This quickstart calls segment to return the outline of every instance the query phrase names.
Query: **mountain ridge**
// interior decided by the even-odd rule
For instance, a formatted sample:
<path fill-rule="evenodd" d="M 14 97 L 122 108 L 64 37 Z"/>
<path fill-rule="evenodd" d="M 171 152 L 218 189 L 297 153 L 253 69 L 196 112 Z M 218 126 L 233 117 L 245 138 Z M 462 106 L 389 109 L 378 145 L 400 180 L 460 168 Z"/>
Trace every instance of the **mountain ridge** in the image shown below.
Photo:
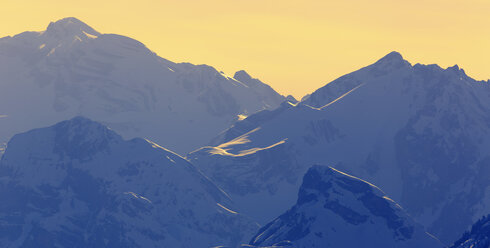
<path fill-rule="evenodd" d="M 241 82 L 220 72 L 213 67 L 206 65 L 195 65 L 188 63 L 174 63 L 159 56 L 140 42 L 131 38 L 114 34 L 102 34 L 75 18 L 67 18 L 51 23 L 45 31 L 37 32 L 25 32 L 14 36 L 0 39 L 0 73 L 3 77 L 0 87 L 0 116 L 7 116 L 0 123 L 0 143 L 6 142 L 12 135 L 37 127 L 28 123 L 38 123 L 42 126 L 51 124 L 80 115 L 99 121 L 121 133 L 125 138 L 144 137 L 166 145 L 181 153 L 188 152 L 205 144 L 213 137 L 238 119 L 240 115 L 248 115 L 264 109 L 273 109 L 286 99 L 271 88 L 260 81 Z M 186 143 L 180 139 L 183 135 L 187 137 Z"/>
<path fill-rule="evenodd" d="M 5 200 L 0 209 L 0 244 L 5 247 L 20 245 L 26 247 L 189 247 L 213 246 L 220 243 L 232 246 L 239 243 L 256 229 L 257 225 L 248 218 L 232 210 L 233 204 L 226 194 L 187 161 L 180 156 L 156 144 L 140 138 L 126 140 L 104 126 L 85 118 L 77 117 L 50 127 L 36 129 L 13 136 L 0 162 L 0 194 Z"/>
<path fill-rule="evenodd" d="M 458 66 L 444 69 L 436 65 L 411 65 L 396 54 L 391 54 L 388 60 L 381 60 L 330 82 L 298 104 L 282 104 L 278 109 L 262 111 L 236 123 L 230 128 L 215 138 L 211 145 L 218 148 L 225 145 L 228 153 L 239 154 L 245 151 L 257 151 L 246 156 L 234 157 L 226 154 L 208 153 L 214 149 L 196 151 L 186 156 L 238 201 L 245 204 L 251 196 L 262 195 L 264 203 L 270 205 L 269 216 L 277 216 L 279 210 L 285 211 L 284 205 L 293 205 L 294 199 L 284 195 L 293 188 L 299 189 L 299 175 L 304 174 L 308 165 L 328 163 L 342 171 L 370 181 L 386 190 L 393 199 L 403 205 L 410 214 L 444 242 L 450 243 L 471 224 L 474 218 L 488 212 L 490 205 L 484 200 L 490 189 L 490 184 L 484 179 L 490 155 L 484 148 L 490 144 L 490 84 L 469 78 Z M 249 205 L 244 211 L 253 216 L 259 209 Z M 280 176 L 269 175 L 260 170 L 281 170 Z M 287 163 L 271 163 L 274 158 L 289 158 Z M 247 193 L 247 185 L 252 180 L 259 181 Z M 282 140 L 281 148 L 264 149 Z M 270 219 L 257 215 L 259 223 L 267 223 Z"/>
<path fill-rule="evenodd" d="M 331 167 L 315 165 L 308 170 L 304 177 L 298 195 L 298 199 L 295 205 L 282 215 L 260 229 L 257 235 L 251 240 L 250 245 L 261 246 L 272 246 L 276 244 L 287 244 L 293 247 L 391 247 L 442 247 L 442 243 L 425 232 L 422 226 L 414 222 L 399 205 L 386 196 L 382 190 L 367 182 L 339 171 Z"/>

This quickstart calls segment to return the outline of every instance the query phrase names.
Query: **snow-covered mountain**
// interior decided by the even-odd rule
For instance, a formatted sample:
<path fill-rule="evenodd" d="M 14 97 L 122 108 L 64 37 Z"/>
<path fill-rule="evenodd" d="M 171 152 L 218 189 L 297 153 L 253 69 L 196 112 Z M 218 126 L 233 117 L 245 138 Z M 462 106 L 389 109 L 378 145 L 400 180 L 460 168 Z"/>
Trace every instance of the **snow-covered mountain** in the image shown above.
<path fill-rule="evenodd" d="M 249 244 L 257 246 L 271 246 L 281 244 L 299 248 L 326 247 L 358 247 L 373 248 L 382 247 L 431 248 L 442 247 L 442 243 L 426 232 L 422 226 L 414 222 L 408 214 L 396 203 L 388 197 L 376 186 L 326 166 L 313 166 L 304 176 L 296 204 L 286 212 L 262 228 Z"/>
<path fill-rule="evenodd" d="M 293 204 L 296 199 L 291 193 L 299 189 L 302 175 L 314 164 L 326 164 L 357 177 L 365 179 L 381 187 L 432 233 L 448 244 L 453 241 L 480 216 L 490 212 L 490 149 L 490 82 L 472 80 L 457 66 L 443 69 L 436 65 L 412 65 L 403 59 L 399 53 L 393 52 L 371 65 L 344 76 L 317 90 L 298 104 L 283 103 L 277 110 L 262 111 L 234 124 L 231 128 L 214 139 L 213 146 L 202 148 L 188 155 L 188 159 L 198 166 L 231 196 L 242 207 L 242 211 L 263 223 L 269 222 Z"/>
<path fill-rule="evenodd" d="M 450 248 L 490 248 L 490 215 L 484 217 L 479 220 L 474 224 L 469 232 L 465 232 L 461 238 L 453 244 Z"/>
<path fill-rule="evenodd" d="M 4 155 L 0 161 L 0 196 L 2 200 L 0 207 L 0 247 L 190 247 L 209 247 L 223 244 L 232 246 L 246 241 L 258 229 L 258 225 L 234 211 L 230 199 L 190 163 L 178 155 L 149 141 L 138 138 L 126 140 L 105 126 L 81 117 L 77 117 L 46 128 L 37 129 L 14 136 L 10 141 Z"/>
<path fill-rule="evenodd" d="M 278 106 L 285 98 L 263 83 L 250 77 L 246 72 L 240 71 L 236 75 L 240 80 L 230 77 L 208 65 L 195 65 L 187 63 L 174 63 L 158 56 L 139 42 L 130 38 L 113 34 L 102 34 L 75 18 L 66 18 L 50 24 L 44 32 L 26 32 L 10 37 L 0 38 L 0 144 L 5 142 L 16 133 L 22 132 L 44 125 L 48 125 L 80 115 L 86 116 L 109 126 L 120 133 L 126 138 L 145 137 L 159 143 L 165 144 L 171 149 L 181 153 L 190 151 L 208 143 L 210 139 L 227 128 L 242 115 L 246 116 L 264 109 L 272 109 Z"/>

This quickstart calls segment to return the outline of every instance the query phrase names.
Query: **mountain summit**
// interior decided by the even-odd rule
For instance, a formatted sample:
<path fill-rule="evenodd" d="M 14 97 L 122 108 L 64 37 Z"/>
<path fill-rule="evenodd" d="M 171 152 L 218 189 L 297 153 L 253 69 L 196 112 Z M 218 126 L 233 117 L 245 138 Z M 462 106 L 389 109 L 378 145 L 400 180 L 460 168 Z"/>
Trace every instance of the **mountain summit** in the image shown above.
<path fill-rule="evenodd" d="M 405 61 L 401 53 L 400 53 L 396 51 L 393 51 L 389 53 L 376 62 L 376 63 L 385 62 L 400 62 Z"/>
<path fill-rule="evenodd" d="M 414 222 L 402 208 L 388 197 L 376 186 L 326 166 L 314 166 L 308 170 L 303 179 L 296 204 L 286 212 L 262 228 L 249 244 L 260 246 L 271 246 L 284 243 L 292 243 L 292 247 L 298 248 L 321 247 L 363 247 L 370 248 L 383 247 L 430 248 L 443 247 L 440 242 L 425 232 L 422 226 Z"/>
<path fill-rule="evenodd" d="M 373 66 L 373 67 L 377 67 L 380 69 L 388 70 L 392 70 L 405 66 L 411 66 L 411 65 L 408 61 L 404 60 L 403 56 L 399 53 L 395 51 L 393 51 L 388 54 L 376 62 Z"/>
<path fill-rule="evenodd" d="M 214 136 L 227 128 L 242 115 L 249 115 L 264 109 L 273 109 L 286 99 L 266 84 L 254 79 L 248 78 L 244 82 L 230 77 L 210 66 L 185 63 L 174 63 L 158 56 L 143 44 L 133 39 L 115 34 L 102 34 L 75 18 L 66 18 L 50 24 L 44 32 L 26 32 L 15 36 L 0 39 L 0 74 L 2 78 L 0 85 L 0 116 L 7 116 L 0 123 L 0 143 L 4 143 L 16 133 L 27 131 L 40 125 L 48 125 L 80 115 L 102 122 L 118 132 L 125 138 L 144 137 L 153 140 L 181 153 L 188 152 L 208 143 Z"/>
<path fill-rule="evenodd" d="M 61 39 L 68 36 L 75 37 L 75 36 L 80 37 L 96 37 L 102 35 L 94 29 L 78 19 L 73 17 L 68 17 L 49 24 L 44 34 L 50 36 Z"/>
<path fill-rule="evenodd" d="M 282 212 L 296 200 L 287 193 L 300 188 L 300 175 L 304 174 L 310 165 L 328 163 L 342 171 L 367 180 L 382 188 L 412 216 L 438 238 L 448 244 L 453 241 L 472 224 L 474 219 L 490 212 L 490 204 L 487 200 L 490 187 L 489 175 L 490 151 L 487 147 L 490 142 L 490 83 L 482 81 L 477 81 L 463 74 L 462 70 L 454 67 L 445 69 L 435 65 L 410 64 L 397 53 L 391 53 L 373 64 L 343 76 L 327 84 L 296 105 L 284 104 L 275 110 L 259 112 L 244 119 L 214 139 L 213 147 L 207 147 L 192 153 L 187 156 L 235 199 L 247 207 L 242 210 L 265 224 Z M 247 204 L 252 198 L 261 196 L 261 206 Z"/>
<path fill-rule="evenodd" d="M 13 136 L 0 162 L 0 196 L 3 200 L 0 209 L 0 247 L 160 247 L 209 247 L 221 244 L 233 246 L 248 238 L 258 227 L 251 220 L 232 210 L 233 206 L 229 198 L 190 163 L 178 155 L 151 142 L 141 139 L 124 140 L 113 131 L 102 125 L 85 118 L 78 117 L 49 127 L 33 130 Z"/>

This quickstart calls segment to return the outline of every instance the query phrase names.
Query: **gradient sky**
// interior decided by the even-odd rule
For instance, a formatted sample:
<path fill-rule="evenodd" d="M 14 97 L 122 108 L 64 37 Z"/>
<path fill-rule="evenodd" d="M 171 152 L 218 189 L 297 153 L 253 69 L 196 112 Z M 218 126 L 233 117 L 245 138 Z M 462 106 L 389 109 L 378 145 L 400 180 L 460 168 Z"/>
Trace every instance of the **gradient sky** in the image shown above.
<path fill-rule="evenodd" d="M 69 16 L 77 17 L 100 32 L 122 34 L 141 41 L 162 57 L 177 62 L 190 62 L 196 64 L 209 64 L 231 76 L 236 70 L 244 69 L 252 75 L 269 84 L 283 94 L 291 94 L 299 98 L 336 78 L 373 62 L 393 50 L 401 52 L 404 57 L 412 63 L 437 64 L 446 67 L 458 64 L 473 78 L 485 80 L 490 78 L 490 0 L 346 0 L 342 1 L 316 0 L 209 0 L 205 1 L 191 0 L 140 0 L 136 1 L 118 0 L 21 0 L 1 0 L 0 5 L 0 37 L 16 34 L 26 30 L 35 31 L 44 30 L 50 22 Z"/>

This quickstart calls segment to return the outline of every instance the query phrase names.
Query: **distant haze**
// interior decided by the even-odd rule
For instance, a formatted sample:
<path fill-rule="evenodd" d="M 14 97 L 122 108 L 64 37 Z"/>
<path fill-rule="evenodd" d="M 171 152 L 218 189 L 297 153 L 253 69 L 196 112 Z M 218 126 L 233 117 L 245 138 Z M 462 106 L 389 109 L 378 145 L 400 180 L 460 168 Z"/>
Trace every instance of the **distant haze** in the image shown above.
<path fill-rule="evenodd" d="M 292 0 L 217 0 L 199 1 L 195 0 L 177 1 L 164 0 L 160 1 L 141 0 L 137 1 L 96 0 L 68 1 L 48 0 L 44 1 L 26 0 L 21 2 L 9 1 L 1 2 L 0 37 L 16 34 L 25 30 L 41 31 L 45 29 L 48 23 L 69 16 L 77 17 L 101 32 L 123 34 L 141 41 L 162 57 L 175 61 L 212 65 L 230 75 L 242 68 L 267 83 L 283 94 L 291 94 L 298 98 L 320 87 L 339 76 L 369 64 L 390 51 L 395 50 L 401 52 L 410 61 L 417 61 L 428 64 L 436 63 L 445 68 L 456 63 L 475 79 L 489 79 L 488 60 L 490 56 L 490 0 L 424 0 L 404 1 L 398 0 L 344 1 Z"/>

